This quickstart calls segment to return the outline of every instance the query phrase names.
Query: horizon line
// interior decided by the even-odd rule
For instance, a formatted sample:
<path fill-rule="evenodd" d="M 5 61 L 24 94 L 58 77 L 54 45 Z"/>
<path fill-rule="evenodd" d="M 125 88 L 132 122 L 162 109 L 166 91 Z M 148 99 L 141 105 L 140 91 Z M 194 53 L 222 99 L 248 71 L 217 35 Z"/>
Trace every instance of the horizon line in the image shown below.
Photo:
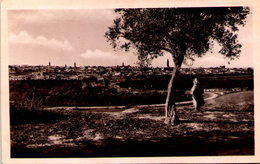
<path fill-rule="evenodd" d="M 55 67 L 130 67 L 128 66 L 133 67 L 140 67 L 142 66 L 132 65 L 105 65 L 107 66 L 101 65 L 83 65 L 85 66 L 81 65 L 80 66 L 68 65 L 50 65 L 46 64 L 46 65 L 41 64 L 37 65 L 21 64 L 10 64 L 7 66 L 33 66 L 37 67 L 38 66 Z M 225 65 L 221 65 L 217 66 L 212 66 L 206 67 L 198 66 L 194 67 L 190 66 L 183 66 L 180 68 L 217 68 L 225 66 L 223 67 L 228 68 L 254 68 L 253 66 L 249 66 L 233 67 L 229 67 Z M 168 67 L 166 66 L 148 66 L 143 68 L 175 68 L 172 66 Z"/>

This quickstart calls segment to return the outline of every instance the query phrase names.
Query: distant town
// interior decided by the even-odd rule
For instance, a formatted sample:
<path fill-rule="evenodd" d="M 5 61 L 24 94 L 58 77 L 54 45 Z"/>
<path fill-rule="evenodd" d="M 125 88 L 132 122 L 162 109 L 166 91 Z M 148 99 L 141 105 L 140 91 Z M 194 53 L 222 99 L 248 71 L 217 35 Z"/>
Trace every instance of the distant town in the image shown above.
<path fill-rule="evenodd" d="M 75 62 L 73 66 L 52 66 L 50 61 L 49 64 L 44 66 L 44 65 L 35 66 L 25 65 L 9 65 L 9 80 L 82 80 L 87 79 L 91 77 L 101 78 L 102 77 L 127 77 L 131 76 L 152 75 L 170 75 L 173 69 L 168 63 L 166 67 L 146 67 L 142 68 L 137 66 L 131 66 L 122 64 L 117 66 L 77 66 Z M 194 75 L 221 74 L 253 74 L 253 68 L 250 67 L 246 68 L 227 68 L 224 66 L 217 67 L 213 67 L 205 68 L 200 67 L 196 68 L 181 68 L 180 73 L 182 74 L 189 75 L 187 74 Z"/>

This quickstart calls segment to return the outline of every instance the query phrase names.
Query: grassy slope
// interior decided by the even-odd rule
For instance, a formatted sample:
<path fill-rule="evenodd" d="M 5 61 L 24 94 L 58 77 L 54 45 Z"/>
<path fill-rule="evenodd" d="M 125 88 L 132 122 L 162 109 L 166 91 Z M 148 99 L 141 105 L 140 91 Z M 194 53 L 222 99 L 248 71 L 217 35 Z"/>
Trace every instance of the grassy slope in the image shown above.
<path fill-rule="evenodd" d="M 56 110 L 55 112 L 63 117 L 50 122 L 43 122 L 11 126 L 12 153 L 12 157 L 102 157 L 106 156 L 110 157 L 115 156 L 179 156 L 202 155 L 245 155 L 254 154 L 254 122 L 253 118 L 254 114 L 253 109 L 253 92 L 241 92 L 225 95 L 210 101 L 203 107 L 204 112 L 194 112 L 191 105 L 187 106 L 179 106 L 177 109 L 182 124 L 173 127 L 164 125 L 163 118 L 164 113 L 163 108 L 151 108 L 129 109 L 123 112 L 99 113 L 82 111 L 72 111 Z"/>
<path fill-rule="evenodd" d="M 221 110 L 247 110 L 252 111 L 254 106 L 254 96 L 252 91 L 246 91 L 242 92 L 234 93 L 220 97 L 219 98 L 208 101 L 207 107 L 208 109 L 211 108 L 214 110 L 220 109 Z"/>

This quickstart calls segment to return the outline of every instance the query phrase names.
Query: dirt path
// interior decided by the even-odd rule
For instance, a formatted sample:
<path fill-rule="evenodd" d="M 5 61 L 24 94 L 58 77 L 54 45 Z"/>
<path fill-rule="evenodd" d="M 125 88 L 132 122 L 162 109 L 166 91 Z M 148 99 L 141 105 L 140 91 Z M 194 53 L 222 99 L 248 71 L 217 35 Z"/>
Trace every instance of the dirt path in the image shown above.
<path fill-rule="evenodd" d="M 128 106 L 96 106 L 80 107 L 70 106 L 72 107 L 64 106 L 59 106 L 57 107 L 48 107 L 44 109 L 49 110 L 55 110 L 59 109 L 72 110 L 87 110 L 100 111 L 104 112 L 109 110 L 112 111 L 116 112 L 118 111 L 120 112 L 125 110 L 129 108 Z M 213 99 L 214 99 L 219 96 L 223 95 L 223 92 L 207 92 L 207 98 L 204 100 L 207 101 Z M 139 108 L 154 107 L 164 107 L 165 104 L 150 104 L 148 105 L 134 105 L 135 108 Z M 188 105 L 192 104 L 192 101 L 185 101 L 181 102 L 177 102 L 176 105 Z"/>

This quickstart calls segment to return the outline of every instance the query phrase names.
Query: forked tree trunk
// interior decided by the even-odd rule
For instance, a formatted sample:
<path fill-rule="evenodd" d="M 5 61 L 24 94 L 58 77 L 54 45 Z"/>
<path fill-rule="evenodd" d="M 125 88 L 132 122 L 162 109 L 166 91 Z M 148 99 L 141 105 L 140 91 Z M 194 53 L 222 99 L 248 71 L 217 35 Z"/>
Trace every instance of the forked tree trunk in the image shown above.
<path fill-rule="evenodd" d="M 178 114 L 177 116 L 175 102 L 176 101 L 175 96 L 176 95 L 174 85 L 175 87 L 176 75 L 178 74 L 180 67 L 181 66 L 177 66 L 173 68 L 173 70 L 171 78 L 169 82 L 167 92 L 167 96 L 165 106 L 165 124 L 170 125 L 175 125 L 179 123 Z"/>

